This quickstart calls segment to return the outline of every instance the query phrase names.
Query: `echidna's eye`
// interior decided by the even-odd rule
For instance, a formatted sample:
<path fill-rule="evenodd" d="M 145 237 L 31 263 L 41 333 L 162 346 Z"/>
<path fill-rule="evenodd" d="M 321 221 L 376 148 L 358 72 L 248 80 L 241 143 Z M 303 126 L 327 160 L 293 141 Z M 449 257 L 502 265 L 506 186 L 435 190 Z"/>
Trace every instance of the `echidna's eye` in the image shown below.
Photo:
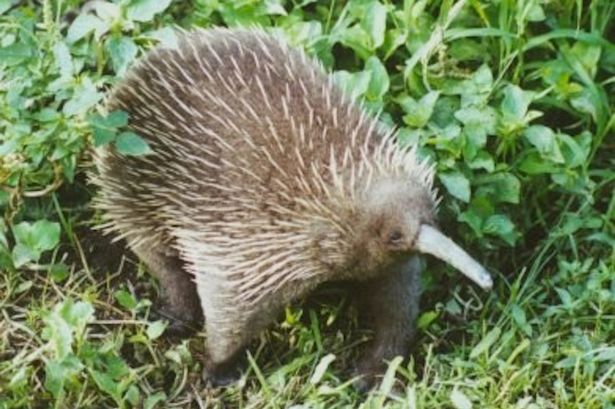
<path fill-rule="evenodd" d="M 396 244 L 400 242 L 403 237 L 402 233 L 400 231 L 396 230 L 395 230 L 391 232 L 388 237 L 388 242 L 391 244 Z"/>

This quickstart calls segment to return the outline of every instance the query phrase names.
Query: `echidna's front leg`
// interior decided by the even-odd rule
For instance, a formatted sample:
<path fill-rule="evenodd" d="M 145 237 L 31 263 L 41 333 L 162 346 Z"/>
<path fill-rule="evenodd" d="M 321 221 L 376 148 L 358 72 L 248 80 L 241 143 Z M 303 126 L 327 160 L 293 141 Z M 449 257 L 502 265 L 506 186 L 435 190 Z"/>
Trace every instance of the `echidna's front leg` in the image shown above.
<path fill-rule="evenodd" d="M 218 387 L 227 386 L 237 381 L 241 374 L 241 358 L 244 356 L 246 340 L 241 333 L 234 337 L 223 331 L 225 329 L 210 325 L 206 325 L 206 334 L 207 338 L 206 349 L 206 357 L 204 362 L 203 375 L 204 381 L 214 387 Z"/>
<path fill-rule="evenodd" d="M 386 362 L 399 355 L 405 356 L 409 350 L 410 344 L 415 333 L 415 322 L 419 307 L 420 285 L 420 261 L 417 256 L 381 277 L 361 284 L 357 296 L 361 321 L 374 331 L 373 339 L 367 347 L 355 369 L 356 375 L 360 375 L 361 379 L 356 384 L 357 388 L 365 391 L 372 387 L 386 367 Z"/>
<path fill-rule="evenodd" d="M 240 307 L 239 303 L 235 302 L 233 297 L 225 290 L 227 286 L 214 274 L 205 271 L 196 275 L 197 289 L 205 319 L 206 345 L 206 353 L 203 371 L 203 378 L 207 384 L 215 387 L 226 386 L 236 381 L 240 377 L 239 361 L 242 356 L 247 342 L 253 334 L 246 325 L 246 317 Z M 216 270 L 213 266 L 209 270 Z"/>

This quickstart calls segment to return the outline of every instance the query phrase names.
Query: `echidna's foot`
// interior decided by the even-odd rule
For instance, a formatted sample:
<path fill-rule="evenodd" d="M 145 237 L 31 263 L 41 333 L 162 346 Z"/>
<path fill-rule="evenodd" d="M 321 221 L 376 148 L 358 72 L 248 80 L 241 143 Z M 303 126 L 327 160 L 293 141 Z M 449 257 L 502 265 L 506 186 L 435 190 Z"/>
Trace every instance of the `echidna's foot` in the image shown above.
<path fill-rule="evenodd" d="M 237 382 L 241 376 L 241 372 L 238 364 L 236 360 L 231 360 L 230 362 L 222 364 L 216 365 L 210 363 L 206 363 L 202 373 L 203 381 L 209 386 L 215 388 L 227 387 Z"/>
<path fill-rule="evenodd" d="M 381 277 L 360 284 L 356 295 L 360 310 L 360 315 L 366 327 L 371 328 L 374 335 L 373 339 L 366 346 L 354 370 L 354 375 L 361 376 L 355 384 L 358 390 L 367 391 L 378 385 L 387 368 L 386 363 L 392 361 L 396 356 L 408 357 L 408 351 L 415 332 L 415 322 L 418 312 L 420 289 L 419 285 L 420 265 L 418 258 L 414 258 L 397 266 L 389 273 Z"/>
<path fill-rule="evenodd" d="M 155 320 L 159 319 L 166 320 L 168 324 L 165 330 L 165 335 L 173 337 L 183 338 L 187 338 L 195 334 L 202 326 L 202 319 L 197 315 L 195 313 L 178 310 L 166 302 L 161 302 L 157 307 L 153 309 L 150 315 L 151 319 Z"/>
<path fill-rule="evenodd" d="M 354 379 L 353 384 L 354 388 L 360 393 L 367 393 L 377 385 L 382 372 L 383 366 L 381 365 L 374 365 L 371 361 L 368 363 L 364 361 L 355 366 L 352 371 L 352 375 Z"/>

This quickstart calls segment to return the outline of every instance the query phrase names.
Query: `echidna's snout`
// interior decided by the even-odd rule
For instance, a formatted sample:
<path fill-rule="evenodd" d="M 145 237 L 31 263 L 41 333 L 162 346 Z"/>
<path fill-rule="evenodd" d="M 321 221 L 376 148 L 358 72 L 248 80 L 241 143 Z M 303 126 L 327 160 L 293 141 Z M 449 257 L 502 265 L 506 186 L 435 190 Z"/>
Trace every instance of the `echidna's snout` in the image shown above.
<path fill-rule="evenodd" d="M 491 276 L 482 265 L 477 262 L 455 243 L 433 226 L 435 222 L 435 208 L 433 198 L 430 192 L 409 177 L 382 179 L 369 188 L 362 204 L 364 208 L 368 227 L 363 237 L 369 242 L 371 237 L 375 238 L 376 244 L 368 248 L 366 255 L 376 260 L 387 260 L 390 255 L 418 252 L 430 254 L 450 264 L 482 288 L 490 289 L 493 284 Z"/>
<path fill-rule="evenodd" d="M 450 264 L 485 290 L 491 289 L 493 284 L 492 278 L 485 268 L 471 257 L 460 247 L 450 239 L 435 228 L 428 225 L 421 225 L 415 245 L 417 251 L 430 254 Z"/>

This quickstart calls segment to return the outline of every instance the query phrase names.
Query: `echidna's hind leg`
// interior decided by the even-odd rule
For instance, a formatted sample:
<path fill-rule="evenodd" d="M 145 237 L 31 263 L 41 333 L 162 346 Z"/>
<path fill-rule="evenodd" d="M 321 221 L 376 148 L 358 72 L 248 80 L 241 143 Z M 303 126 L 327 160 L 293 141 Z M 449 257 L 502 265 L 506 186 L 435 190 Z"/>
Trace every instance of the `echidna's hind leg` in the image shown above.
<path fill-rule="evenodd" d="M 204 362 L 203 377 L 206 382 L 215 387 L 226 386 L 238 380 L 245 363 L 245 352 L 248 342 L 256 336 L 274 320 L 282 306 L 278 298 L 272 296 L 272 301 L 262 301 L 249 304 L 240 304 L 241 300 L 237 300 L 235 294 L 224 278 L 225 274 L 213 265 L 205 267 L 201 265 L 202 273 L 197 273 L 197 289 L 205 316 L 206 342 L 206 354 Z M 195 266 L 195 271 L 201 270 Z"/>
<path fill-rule="evenodd" d="M 355 384 L 359 390 L 365 391 L 372 387 L 377 380 L 377 375 L 382 374 L 386 367 L 386 362 L 399 355 L 406 356 L 415 333 L 415 322 L 419 307 L 420 285 L 420 260 L 414 256 L 411 260 L 399 266 L 389 273 L 368 282 L 360 284 L 359 290 L 356 294 L 359 305 L 359 312 L 361 320 L 374 332 L 374 338 L 363 353 L 355 369 L 356 374 L 363 377 Z"/>
<path fill-rule="evenodd" d="M 214 387 L 227 386 L 237 381 L 241 374 L 242 360 L 245 356 L 245 346 L 253 333 L 250 327 L 246 324 L 245 317 L 234 315 L 230 310 L 211 301 L 215 296 L 203 286 L 198 286 L 205 313 L 206 340 L 206 354 L 203 371 L 203 378 L 206 383 Z"/>
<path fill-rule="evenodd" d="M 155 311 L 163 318 L 169 320 L 168 334 L 186 336 L 200 328 L 203 320 L 203 316 L 195 284 L 192 280 L 190 274 L 185 271 L 183 264 L 176 253 L 167 251 L 169 249 L 149 248 L 143 246 L 132 249 L 148 268 L 149 272 L 158 279 L 161 291 L 161 299 Z"/>

